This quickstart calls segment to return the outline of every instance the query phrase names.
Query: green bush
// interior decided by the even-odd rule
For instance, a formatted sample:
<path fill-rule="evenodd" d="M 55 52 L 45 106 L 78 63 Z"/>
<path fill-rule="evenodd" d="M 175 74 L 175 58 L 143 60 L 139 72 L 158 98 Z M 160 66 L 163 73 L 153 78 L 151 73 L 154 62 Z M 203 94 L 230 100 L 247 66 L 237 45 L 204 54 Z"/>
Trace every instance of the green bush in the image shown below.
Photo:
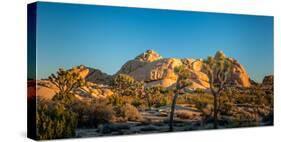
<path fill-rule="evenodd" d="M 54 95 L 52 99 L 53 101 L 57 101 L 61 103 L 62 104 L 66 105 L 70 105 L 72 103 L 76 100 L 77 100 L 77 99 L 74 94 L 70 93 L 68 94 L 62 93 L 58 93 Z"/>
<path fill-rule="evenodd" d="M 161 95 L 158 99 L 154 104 L 154 107 L 158 108 L 159 107 L 168 105 L 168 99 L 166 95 L 161 94 Z"/>
<path fill-rule="evenodd" d="M 144 83 L 136 80 L 132 77 L 128 75 L 124 74 L 117 74 L 112 80 L 110 84 L 113 89 L 112 90 L 117 94 L 123 96 L 138 96 L 142 94 L 143 92 L 144 87 Z"/>
<path fill-rule="evenodd" d="M 145 102 L 149 109 L 152 107 L 159 107 L 164 106 L 168 104 L 168 98 L 166 94 L 162 94 L 167 92 L 166 91 L 165 89 L 164 91 L 164 88 L 160 86 L 155 86 L 151 87 L 145 88 L 145 92 L 141 98 L 141 99 L 145 100 Z"/>
<path fill-rule="evenodd" d="M 37 138 L 40 139 L 47 139 L 66 138 L 75 136 L 75 130 L 77 126 L 77 115 L 73 112 L 68 110 L 62 105 L 58 103 L 52 102 L 50 102 L 38 101 L 37 108 L 36 120 L 37 128 Z"/>
<path fill-rule="evenodd" d="M 113 105 L 114 106 L 122 106 L 127 103 L 128 103 L 128 100 L 125 99 L 124 96 L 113 94 L 115 95 L 110 96 L 108 99 L 109 103 Z"/>
<path fill-rule="evenodd" d="M 147 108 L 147 106 L 146 102 L 142 99 L 135 97 L 137 98 L 135 98 L 131 101 L 131 105 L 132 105 L 138 109 L 138 110 L 143 111 Z"/>

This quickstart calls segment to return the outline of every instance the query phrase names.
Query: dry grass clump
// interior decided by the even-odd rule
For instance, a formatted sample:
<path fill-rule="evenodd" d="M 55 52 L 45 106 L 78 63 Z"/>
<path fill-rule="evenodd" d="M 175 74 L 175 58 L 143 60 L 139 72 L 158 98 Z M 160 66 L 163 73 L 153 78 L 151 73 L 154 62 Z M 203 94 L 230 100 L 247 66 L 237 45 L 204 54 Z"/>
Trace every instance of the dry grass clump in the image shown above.
<path fill-rule="evenodd" d="M 116 108 L 115 107 L 116 116 L 120 117 L 122 117 L 118 119 L 120 120 L 127 121 L 136 121 L 141 120 L 142 117 L 138 110 L 132 105 L 130 104 L 125 104 L 120 107 Z"/>
<path fill-rule="evenodd" d="M 181 119 L 195 119 L 199 114 L 200 113 L 197 114 L 193 112 L 185 110 L 180 110 L 176 111 L 176 116 Z"/>

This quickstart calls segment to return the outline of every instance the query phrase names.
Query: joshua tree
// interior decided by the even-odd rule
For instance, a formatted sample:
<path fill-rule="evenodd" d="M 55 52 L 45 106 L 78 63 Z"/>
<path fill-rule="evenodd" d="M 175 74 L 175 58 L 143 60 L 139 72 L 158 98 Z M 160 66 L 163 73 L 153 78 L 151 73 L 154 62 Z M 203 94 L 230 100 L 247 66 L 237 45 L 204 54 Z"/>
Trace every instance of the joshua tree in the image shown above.
<path fill-rule="evenodd" d="M 174 93 L 176 95 L 174 95 L 171 107 L 170 117 L 169 128 L 170 131 L 173 131 L 173 121 L 174 113 L 176 102 L 178 95 L 183 94 L 185 93 L 184 88 L 191 85 L 191 83 L 187 80 L 189 76 L 189 72 L 186 70 L 186 66 L 180 66 L 176 68 L 175 68 L 174 72 L 178 75 L 178 78 L 176 84 L 176 90 L 175 88 Z"/>
<path fill-rule="evenodd" d="M 57 70 L 57 75 L 53 74 L 52 73 L 50 77 L 49 75 L 49 81 L 56 86 L 59 90 L 53 99 L 56 100 L 60 100 L 69 102 L 74 96 L 73 91 L 78 89 L 86 85 L 86 81 L 81 77 L 80 78 L 79 74 L 71 71 L 65 71 L 64 69 L 60 68 L 58 72 Z"/>
<path fill-rule="evenodd" d="M 115 92 L 122 96 L 137 96 L 142 94 L 144 89 L 144 87 L 143 82 L 136 81 L 134 78 L 128 75 L 124 74 L 118 74 L 118 75 L 114 77 L 111 83 L 111 86 Z"/>
<path fill-rule="evenodd" d="M 213 102 L 214 115 L 213 113 L 214 121 L 214 128 L 217 129 L 218 125 L 217 119 L 218 115 L 218 109 L 219 111 L 218 104 L 219 98 L 226 86 L 227 81 L 231 76 L 232 65 L 231 63 L 226 57 L 222 51 L 218 51 L 215 56 L 216 57 L 208 57 L 205 61 L 204 59 L 203 70 L 207 75 L 209 79 L 210 89 L 214 99 L 213 100 L 214 104 Z"/>
<path fill-rule="evenodd" d="M 161 99 L 163 96 L 162 92 L 164 91 L 164 88 L 160 86 L 151 86 L 153 87 L 149 87 L 145 88 L 144 93 L 145 94 L 141 97 L 147 101 L 147 103 L 149 110 L 150 110 L 153 105 L 155 105 L 161 101 Z"/>

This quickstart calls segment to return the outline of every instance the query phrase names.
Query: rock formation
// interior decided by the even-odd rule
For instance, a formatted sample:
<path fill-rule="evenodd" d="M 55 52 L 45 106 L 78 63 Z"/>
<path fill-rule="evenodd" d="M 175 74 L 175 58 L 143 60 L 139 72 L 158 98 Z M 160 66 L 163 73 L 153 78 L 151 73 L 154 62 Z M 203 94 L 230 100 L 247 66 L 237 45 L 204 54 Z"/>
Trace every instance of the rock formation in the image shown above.
<path fill-rule="evenodd" d="M 90 68 L 83 65 L 79 65 L 81 66 L 74 67 L 68 71 L 77 73 L 83 78 L 87 81 L 94 85 L 94 84 L 100 87 L 95 88 L 90 88 L 84 87 L 83 90 L 75 90 L 74 94 L 76 94 L 76 97 L 80 99 L 85 99 L 90 97 L 99 98 L 103 97 L 110 96 L 114 93 L 113 92 L 105 87 L 109 82 L 111 80 L 111 76 L 104 73 L 97 69 Z M 39 80 L 37 81 L 36 92 L 37 96 L 43 99 L 49 100 L 52 99 L 55 94 L 59 91 L 57 87 L 47 80 Z"/>
<path fill-rule="evenodd" d="M 249 87 L 251 86 L 251 82 L 249 77 L 246 71 L 243 66 L 239 63 L 238 62 L 238 61 L 232 58 L 228 58 L 228 60 L 232 63 L 233 67 L 233 69 L 231 73 L 231 77 L 228 81 L 228 83 L 237 85 L 243 87 Z"/>
<path fill-rule="evenodd" d="M 139 81 L 143 81 L 146 87 L 156 86 L 159 85 L 163 87 L 173 87 L 177 81 L 178 76 L 174 73 L 175 68 L 182 65 L 186 66 L 189 73 L 188 81 L 191 82 L 191 86 L 188 87 L 188 89 L 209 89 L 209 80 L 208 76 L 204 73 L 203 66 L 203 59 L 194 59 L 186 58 L 182 59 L 176 58 L 164 58 L 153 50 L 147 50 L 147 51 L 139 55 L 135 58 L 126 62 L 116 74 L 112 76 L 102 72 L 102 71 L 81 65 L 73 68 L 68 71 L 77 73 L 83 78 L 87 81 L 100 87 L 96 88 L 85 88 L 81 90 L 77 90 L 76 93 L 78 98 L 89 97 L 103 97 L 110 96 L 114 93 L 106 87 L 112 79 L 112 77 L 118 74 L 126 74 L 130 76 Z M 226 57 L 223 53 L 219 53 L 222 55 L 228 60 L 232 63 L 233 67 L 231 74 L 231 78 L 226 81 L 230 84 L 236 85 L 242 87 L 250 87 L 252 82 L 243 66 L 235 59 Z M 51 84 L 48 80 L 38 80 L 37 83 L 37 95 L 43 98 L 47 99 L 51 99 L 58 90 L 55 86 Z M 266 85 L 273 84 L 273 76 L 266 76 L 263 82 Z M 216 53 L 215 58 L 218 58 Z"/>
<path fill-rule="evenodd" d="M 135 58 L 135 59 L 129 61 L 123 65 L 121 69 L 117 73 L 117 74 L 121 73 L 130 75 L 134 78 L 139 81 L 144 81 L 147 87 L 151 86 L 160 85 L 164 87 L 169 87 L 175 84 L 177 80 L 177 76 L 174 72 L 175 67 L 183 65 L 187 66 L 190 73 L 190 76 L 188 80 L 193 84 L 188 88 L 197 89 L 195 88 L 205 89 L 209 88 L 208 78 L 206 74 L 202 71 L 203 59 L 192 59 L 164 58 L 154 51 L 153 50 L 149 50 Z M 238 85 L 244 87 L 248 87 L 251 85 L 249 76 L 242 65 L 238 63 L 234 58 L 228 58 L 223 54 L 234 66 L 231 74 L 231 78 L 228 81 L 229 84 L 233 84 Z"/>
<path fill-rule="evenodd" d="M 99 84 L 108 84 L 111 78 L 111 76 L 97 69 L 92 69 L 94 68 L 87 67 L 83 65 L 79 65 L 81 66 L 74 67 L 71 69 L 69 70 L 72 71 L 79 74 L 79 75 L 87 81 Z"/>
<path fill-rule="evenodd" d="M 152 62 L 157 60 L 162 59 L 162 56 L 155 52 L 156 51 L 151 50 L 147 50 L 147 51 L 137 56 L 135 59 L 141 61 L 148 62 Z"/>
<path fill-rule="evenodd" d="M 83 87 L 83 89 L 75 90 L 73 92 L 78 99 L 82 100 L 86 100 L 90 98 L 104 98 L 113 95 L 113 92 L 108 88 L 103 85 L 101 85 L 95 84 L 97 86 L 98 87 L 94 88 Z M 55 94 L 59 92 L 58 88 L 49 81 L 47 80 L 39 80 L 37 81 L 36 92 L 36 96 L 42 99 L 49 100 L 51 100 Z M 94 85 L 94 84 L 94 83 L 91 84 Z"/>
<path fill-rule="evenodd" d="M 262 82 L 263 85 L 273 85 L 273 75 L 267 75 L 269 76 L 265 76 Z"/>
<path fill-rule="evenodd" d="M 262 82 L 262 84 L 261 84 L 263 89 L 265 89 L 272 90 L 273 92 L 274 84 L 274 79 L 273 75 L 267 75 L 269 76 L 265 76 Z"/>

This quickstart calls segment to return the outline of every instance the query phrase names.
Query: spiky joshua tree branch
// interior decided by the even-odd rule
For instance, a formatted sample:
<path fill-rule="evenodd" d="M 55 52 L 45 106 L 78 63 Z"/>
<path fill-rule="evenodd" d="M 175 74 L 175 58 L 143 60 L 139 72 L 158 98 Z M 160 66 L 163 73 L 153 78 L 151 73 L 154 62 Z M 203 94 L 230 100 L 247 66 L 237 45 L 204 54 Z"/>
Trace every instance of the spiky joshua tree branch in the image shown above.
<path fill-rule="evenodd" d="M 191 85 L 191 83 L 187 80 L 189 76 L 189 72 L 186 69 L 187 67 L 183 65 L 181 66 L 180 66 L 176 68 L 175 68 L 174 72 L 178 75 L 178 78 L 176 84 L 176 90 L 175 88 L 174 93 L 176 95 L 174 95 L 171 107 L 170 118 L 169 127 L 169 131 L 173 131 L 173 126 L 174 112 L 176 104 L 176 102 L 178 95 L 184 94 L 185 93 L 184 88 Z"/>
<path fill-rule="evenodd" d="M 225 89 L 227 81 L 231 76 L 232 66 L 231 62 L 228 60 L 222 51 L 218 51 L 214 57 L 209 56 L 206 60 L 203 61 L 203 69 L 209 78 L 210 90 L 214 98 L 213 100 L 214 106 L 213 104 L 214 112 L 213 116 L 214 118 L 214 128 L 217 129 L 218 127 L 217 116 L 218 118 L 218 109 L 219 111 L 218 104 L 218 100 L 223 90 Z"/>

